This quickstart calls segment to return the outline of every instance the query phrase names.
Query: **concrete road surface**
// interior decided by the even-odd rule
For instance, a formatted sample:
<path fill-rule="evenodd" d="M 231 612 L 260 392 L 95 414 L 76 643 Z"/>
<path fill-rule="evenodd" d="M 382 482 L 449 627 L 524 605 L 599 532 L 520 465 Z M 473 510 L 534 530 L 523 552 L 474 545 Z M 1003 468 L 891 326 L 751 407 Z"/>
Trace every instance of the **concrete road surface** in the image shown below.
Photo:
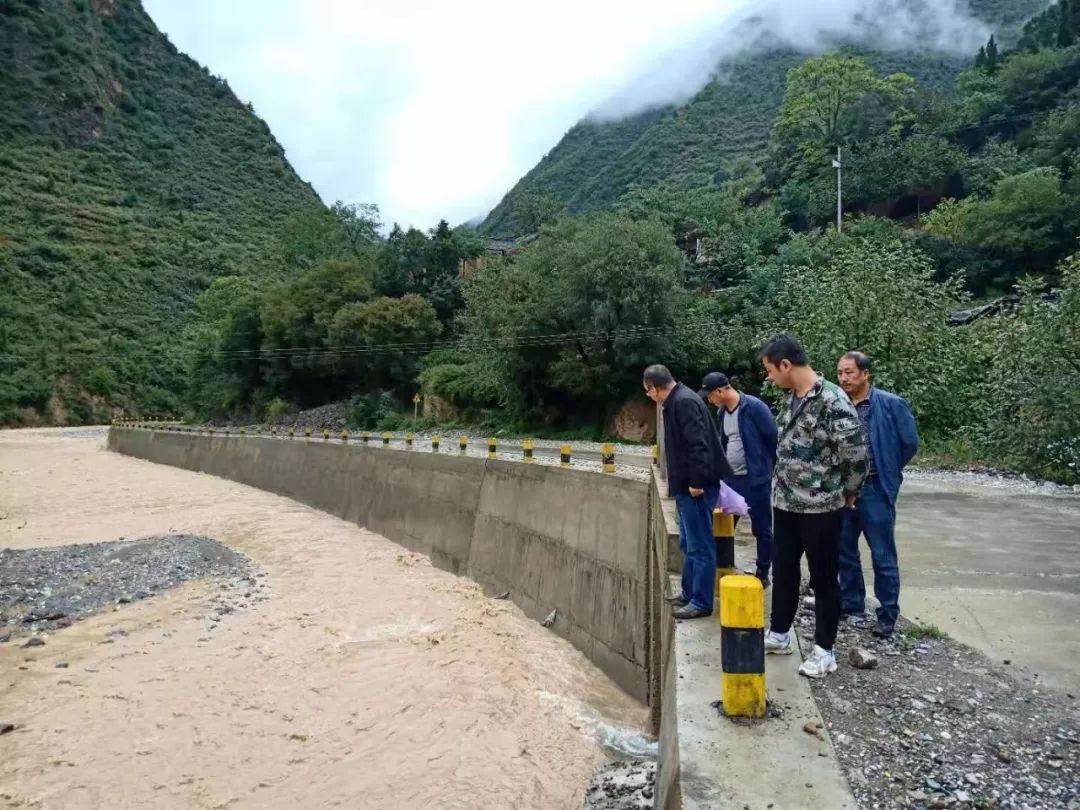
<path fill-rule="evenodd" d="M 1007 659 L 1025 675 L 1080 696 L 1080 497 L 1062 488 L 1040 487 L 1022 482 L 1006 482 L 964 474 L 914 474 L 906 479 L 899 503 L 897 535 L 902 580 L 901 611 L 910 618 L 934 625 L 1000 663 Z M 869 553 L 863 544 L 863 562 L 869 569 Z M 867 591 L 872 594 L 871 575 L 867 571 Z"/>

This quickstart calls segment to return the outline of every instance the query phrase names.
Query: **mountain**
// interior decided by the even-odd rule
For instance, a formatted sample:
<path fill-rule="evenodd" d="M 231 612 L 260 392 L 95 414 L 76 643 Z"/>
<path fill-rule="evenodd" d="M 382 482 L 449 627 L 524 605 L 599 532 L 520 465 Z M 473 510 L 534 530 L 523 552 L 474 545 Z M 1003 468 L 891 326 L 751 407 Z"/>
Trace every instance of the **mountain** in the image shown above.
<path fill-rule="evenodd" d="M 524 230 L 515 212 L 539 199 L 561 205 L 567 213 L 576 214 L 608 208 L 632 187 L 665 184 L 689 187 L 707 185 L 721 178 L 738 158 L 761 159 L 784 94 L 787 72 L 808 55 L 776 44 L 767 32 L 757 32 L 757 45 L 719 63 L 714 78 L 686 103 L 651 110 L 620 121 L 583 120 L 570 129 L 560 142 L 507 193 L 479 227 L 491 236 L 508 237 Z M 961 70 L 971 65 L 971 56 L 955 56 L 927 50 L 875 50 L 849 37 L 835 40 L 859 52 L 879 73 L 906 72 L 928 86 L 948 90 Z M 971 0 L 971 15 L 993 27 L 1004 42 L 1015 39 L 1025 20 L 1049 5 L 1048 0 Z"/>
<path fill-rule="evenodd" d="M 215 277 L 231 274 L 272 277 L 283 272 L 274 244 L 283 222 L 300 207 L 322 205 L 311 187 L 296 175 L 266 124 L 236 97 L 224 81 L 176 50 L 135 0 L 0 0 L 0 424 L 80 422 L 108 417 L 113 407 L 144 413 L 171 411 L 183 383 L 184 361 L 177 338 L 199 295 Z"/>

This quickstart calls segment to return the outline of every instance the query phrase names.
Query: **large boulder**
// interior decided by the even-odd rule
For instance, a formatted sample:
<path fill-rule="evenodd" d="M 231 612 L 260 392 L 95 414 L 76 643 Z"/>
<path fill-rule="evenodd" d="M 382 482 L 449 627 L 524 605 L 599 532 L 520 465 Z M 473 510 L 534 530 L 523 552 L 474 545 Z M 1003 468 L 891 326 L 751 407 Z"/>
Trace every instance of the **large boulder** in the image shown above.
<path fill-rule="evenodd" d="M 609 426 L 609 432 L 623 440 L 653 444 L 656 439 L 656 406 L 651 402 L 642 396 L 633 398 L 625 402 Z"/>

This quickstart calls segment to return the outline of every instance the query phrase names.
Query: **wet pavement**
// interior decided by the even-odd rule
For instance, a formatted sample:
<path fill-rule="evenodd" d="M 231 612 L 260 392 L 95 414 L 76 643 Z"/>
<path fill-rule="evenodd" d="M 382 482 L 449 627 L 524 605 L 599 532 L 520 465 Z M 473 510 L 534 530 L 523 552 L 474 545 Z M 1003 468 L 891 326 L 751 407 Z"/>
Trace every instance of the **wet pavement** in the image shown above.
<path fill-rule="evenodd" d="M 915 473 L 904 482 L 898 509 L 897 540 L 902 577 L 901 610 L 909 618 L 934 625 L 1000 663 L 1008 660 L 1025 677 L 1039 676 L 1042 682 L 1080 696 L 1080 497 L 1063 488 L 968 475 Z M 871 576 L 867 570 L 867 593 L 872 593 Z M 869 554 L 863 545 L 864 564 L 869 568 Z"/>

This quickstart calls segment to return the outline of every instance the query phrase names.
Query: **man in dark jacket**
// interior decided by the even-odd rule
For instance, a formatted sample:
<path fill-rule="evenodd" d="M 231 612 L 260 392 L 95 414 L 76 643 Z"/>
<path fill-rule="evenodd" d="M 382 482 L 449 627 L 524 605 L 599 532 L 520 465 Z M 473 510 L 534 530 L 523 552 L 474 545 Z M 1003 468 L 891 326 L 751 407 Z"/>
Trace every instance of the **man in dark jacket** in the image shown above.
<path fill-rule="evenodd" d="M 755 574 L 767 588 L 773 554 L 772 505 L 771 483 L 775 461 L 778 431 L 774 416 L 766 404 L 756 397 L 738 391 L 731 384 L 727 376 L 717 371 L 705 375 L 700 392 L 717 410 L 717 428 L 731 472 L 723 481 L 743 497 L 750 509 L 751 528 L 756 540 L 757 554 Z"/>
<path fill-rule="evenodd" d="M 646 394 L 662 408 L 664 427 L 664 446 L 669 492 L 675 499 L 680 531 L 680 546 L 684 554 L 681 593 L 671 601 L 676 605 L 675 618 L 688 619 L 709 616 L 713 613 L 716 569 L 716 549 L 712 531 L 712 513 L 718 499 L 720 482 L 730 471 L 706 404 L 694 391 L 675 381 L 669 370 L 661 365 L 653 365 L 644 370 L 643 383 Z"/>
<path fill-rule="evenodd" d="M 859 625 L 865 625 L 865 587 L 859 551 L 859 536 L 864 534 L 871 552 L 875 595 L 880 604 L 874 634 L 885 639 L 893 634 L 899 614 L 900 580 L 895 535 L 896 502 L 903 477 L 902 471 L 918 451 L 919 441 L 914 417 L 907 403 L 900 397 L 871 385 L 871 360 L 864 352 L 850 351 L 838 361 L 838 378 L 840 385 L 855 406 L 869 441 L 868 472 L 855 505 L 845 509 L 839 551 L 838 565 L 842 615 L 849 616 Z"/>

